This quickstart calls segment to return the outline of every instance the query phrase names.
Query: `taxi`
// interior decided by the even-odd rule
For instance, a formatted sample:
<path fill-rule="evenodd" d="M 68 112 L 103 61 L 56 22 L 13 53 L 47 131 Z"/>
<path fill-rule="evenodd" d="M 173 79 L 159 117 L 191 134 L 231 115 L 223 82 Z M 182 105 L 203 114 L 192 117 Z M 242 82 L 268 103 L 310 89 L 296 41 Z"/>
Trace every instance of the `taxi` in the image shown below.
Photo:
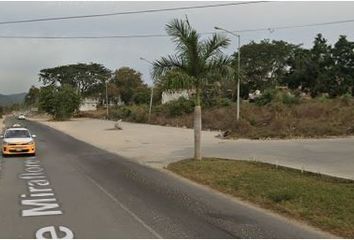
<path fill-rule="evenodd" d="M 2 141 L 2 155 L 4 156 L 15 155 L 22 155 L 24 154 L 29 155 L 33 155 L 33 157 L 36 153 L 36 148 L 34 138 L 37 136 L 31 134 L 29 130 L 25 128 L 16 127 L 12 127 L 5 130 L 4 135 L 1 135 Z"/>

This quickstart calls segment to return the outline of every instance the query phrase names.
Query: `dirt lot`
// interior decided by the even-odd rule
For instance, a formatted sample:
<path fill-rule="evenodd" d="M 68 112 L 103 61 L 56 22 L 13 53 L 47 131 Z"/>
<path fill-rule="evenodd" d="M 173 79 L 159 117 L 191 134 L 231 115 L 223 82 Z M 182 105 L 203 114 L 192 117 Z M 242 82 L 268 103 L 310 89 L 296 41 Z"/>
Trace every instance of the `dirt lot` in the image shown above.
<path fill-rule="evenodd" d="M 202 146 L 203 156 L 231 159 L 253 160 L 271 163 L 304 170 L 346 178 L 354 179 L 354 162 L 351 160 L 354 159 L 354 138 L 312 139 L 274 140 L 250 140 L 246 139 L 230 140 L 219 139 L 214 136 L 219 133 L 215 131 L 203 131 L 202 136 Z M 81 118 L 63 122 L 56 122 L 41 118 L 36 120 L 62 131 L 78 139 L 89 143 L 98 147 L 133 160 L 143 164 L 158 168 L 165 167 L 170 163 L 183 159 L 189 158 L 193 156 L 193 130 L 191 129 L 122 122 L 121 126 L 124 130 L 112 130 L 114 126 L 114 121 Z"/>

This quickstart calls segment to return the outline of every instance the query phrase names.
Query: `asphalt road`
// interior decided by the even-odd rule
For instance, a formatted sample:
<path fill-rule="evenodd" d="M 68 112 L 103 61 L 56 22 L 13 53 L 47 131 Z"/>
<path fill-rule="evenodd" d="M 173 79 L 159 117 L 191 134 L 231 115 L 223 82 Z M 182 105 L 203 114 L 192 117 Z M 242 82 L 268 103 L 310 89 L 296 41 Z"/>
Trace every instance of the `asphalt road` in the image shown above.
<path fill-rule="evenodd" d="M 14 157 L 1 159 L 0 166 L 0 238 L 48 238 L 52 237 L 97 238 L 326 238 L 330 236 L 311 228 L 285 219 L 219 194 L 163 171 L 146 167 L 99 149 L 41 124 L 25 121 L 25 125 L 37 136 L 37 157 Z M 8 119 L 8 124 L 15 120 Z"/>

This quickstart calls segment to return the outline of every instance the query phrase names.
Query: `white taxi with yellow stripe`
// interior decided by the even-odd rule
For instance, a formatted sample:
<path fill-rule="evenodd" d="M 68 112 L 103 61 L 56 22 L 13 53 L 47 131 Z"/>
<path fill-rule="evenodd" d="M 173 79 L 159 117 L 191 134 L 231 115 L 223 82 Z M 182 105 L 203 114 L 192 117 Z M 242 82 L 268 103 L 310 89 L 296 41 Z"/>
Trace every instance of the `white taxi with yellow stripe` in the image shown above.
<path fill-rule="evenodd" d="M 29 130 L 25 128 L 13 127 L 14 128 L 9 128 L 5 130 L 4 135 L 1 135 L 2 141 L 2 154 L 3 156 L 12 155 L 18 155 L 22 154 L 35 155 L 36 153 L 36 148 L 34 138 L 37 136 L 31 134 Z"/>

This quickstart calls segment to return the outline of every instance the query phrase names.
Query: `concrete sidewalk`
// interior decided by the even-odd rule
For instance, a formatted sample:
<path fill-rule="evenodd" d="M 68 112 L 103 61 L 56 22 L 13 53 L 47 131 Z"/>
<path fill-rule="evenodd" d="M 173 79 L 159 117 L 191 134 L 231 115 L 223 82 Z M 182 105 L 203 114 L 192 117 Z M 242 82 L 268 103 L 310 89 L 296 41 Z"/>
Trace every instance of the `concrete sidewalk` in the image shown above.
<path fill-rule="evenodd" d="M 204 157 L 215 157 L 232 159 L 251 160 L 262 161 L 324 174 L 345 178 L 354 179 L 354 138 L 316 139 L 274 140 L 249 140 L 245 139 L 233 140 L 223 140 L 214 137 L 219 132 L 211 131 L 203 131 L 202 136 L 202 149 Z M 94 119 L 74 119 L 70 121 L 60 122 L 52 122 L 42 119 L 33 119 L 70 135 L 77 139 L 84 141 L 101 148 L 149 166 L 160 168 L 165 166 L 172 162 L 191 157 L 193 156 L 193 129 L 188 129 L 142 124 L 138 124 L 123 122 L 122 125 L 123 130 L 112 130 L 115 122 L 111 121 Z"/>

